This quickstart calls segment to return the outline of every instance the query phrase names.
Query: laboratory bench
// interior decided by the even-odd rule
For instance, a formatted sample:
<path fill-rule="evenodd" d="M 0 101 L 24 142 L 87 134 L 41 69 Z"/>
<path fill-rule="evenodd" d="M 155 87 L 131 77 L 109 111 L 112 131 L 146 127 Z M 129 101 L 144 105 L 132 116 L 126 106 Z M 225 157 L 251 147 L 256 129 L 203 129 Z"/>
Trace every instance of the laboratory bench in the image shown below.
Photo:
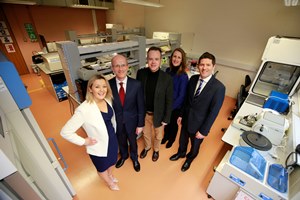
<path fill-rule="evenodd" d="M 38 66 L 40 74 L 45 86 L 50 93 L 54 96 L 56 100 L 60 102 L 66 100 L 67 98 L 67 94 L 62 88 L 65 86 L 67 86 L 67 82 L 64 73 L 65 72 L 61 69 L 53 71 L 48 70 L 43 62 L 39 64 L 35 64 Z"/>
<path fill-rule="evenodd" d="M 246 194 L 248 199 L 277 200 L 289 200 L 289 184 L 288 182 L 286 191 L 281 192 L 271 187 L 268 181 L 271 172 L 270 171 L 271 167 L 284 166 L 287 158 L 287 154 L 295 149 L 295 146 L 300 143 L 300 137 L 296 135 L 296 130 L 300 130 L 300 121 L 298 107 L 299 105 L 298 94 L 293 97 L 292 101 L 295 102 L 290 111 L 285 117 L 289 122 L 289 128 L 286 132 L 285 136 L 283 137 L 281 145 L 272 145 L 271 151 L 257 151 L 261 156 L 261 160 L 264 160 L 264 170 L 258 172 L 261 176 L 261 180 L 259 180 L 250 175 L 246 171 L 250 169 L 246 166 L 244 169 L 238 168 L 244 165 L 252 164 L 250 159 L 249 163 L 244 163 L 245 154 L 239 154 L 237 155 L 242 156 L 241 160 L 240 157 L 237 165 L 232 164 L 232 159 L 234 156 L 234 151 L 240 148 L 246 148 L 254 149 L 241 144 L 241 134 L 245 131 L 242 126 L 240 127 L 236 125 L 241 118 L 242 117 L 253 114 L 260 113 L 266 110 L 261 107 L 250 103 L 246 100 L 238 112 L 236 116 L 224 134 L 222 138 L 223 141 L 232 146 L 231 150 L 227 152 L 220 163 L 216 168 L 213 176 L 207 189 L 207 195 L 217 200 L 221 199 L 224 200 L 233 200 L 240 190 L 241 191 Z M 298 156 L 298 161 L 300 161 L 299 154 Z M 251 152 L 249 157 L 251 157 Z"/>
<path fill-rule="evenodd" d="M 300 195 L 299 189 L 300 175 L 300 154 L 298 154 L 296 148 L 300 143 L 300 137 L 299 133 L 300 127 L 300 74 L 299 57 L 295 50 L 300 50 L 300 40 L 274 36 L 269 39 L 262 57 L 262 63 L 250 88 L 248 94 L 222 138 L 224 142 L 232 146 L 232 149 L 228 151 L 216 168 L 213 176 L 208 186 L 207 191 L 208 196 L 212 197 L 216 200 L 228 200 L 237 199 L 239 192 L 241 192 L 250 200 L 294 200 L 299 199 Z"/>

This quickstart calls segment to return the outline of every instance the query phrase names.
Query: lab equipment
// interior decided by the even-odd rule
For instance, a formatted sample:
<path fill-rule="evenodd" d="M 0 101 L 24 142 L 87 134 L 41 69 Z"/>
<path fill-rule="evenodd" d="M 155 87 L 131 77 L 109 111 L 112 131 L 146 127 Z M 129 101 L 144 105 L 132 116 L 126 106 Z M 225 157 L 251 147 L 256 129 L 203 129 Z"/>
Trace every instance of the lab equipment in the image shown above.
<path fill-rule="evenodd" d="M 45 65 L 47 69 L 51 71 L 62 70 L 62 66 L 59 56 L 60 55 L 56 52 L 51 52 L 53 53 L 42 54 L 42 55 L 44 62 Z"/>
<path fill-rule="evenodd" d="M 180 33 L 172 32 L 153 32 L 153 37 L 151 38 L 155 39 L 164 40 L 176 41 L 180 41 L 181 39 L 181 35 Z"/>
<path fill-rule="evenodd" d="M 76 194 L 69 180 L 63 170 L 40 128 L 30 110 L 31 100 L 13 64 L 6 59 L 0 52 L 0 121 L 0 130 L 1 134 L 0 141 L 0 148 L 16 168 L 21 175 L 38 195 L 40 199 L 71 199 Z M 1 167 L 3 167 L 1 161 Z"/>
<path fill-rule="evenodd" d="M 269 171 L 267 179 L 268 184 L 273 188 L 280 192 L 284 193 L 287 192 L 288 178 L 288 173 L 286 168 L 279 164 L 271 164 L 269 167 Z"/>
<path fill-rule="evenodd" d="M 285 113 L 289 106 L 289 99 L 288 95 L 280 92 L 275 91 L 271 91 L 270 95 L 269 96 L 263 106 L 263 108 L 267 108 L 278 111 L 280 113 Z"/>
<path fill-rule="evenodd" d="M 240 117 L 236 117 L 233 122 L 232 125 L 237 128 L 246 131 L 253 131 L 265 136 L 266 138 L 270 140 L 273 145 L 278 145 L 281 143 L 287 129 L 288 129 L 289 125 L 288 121 L 285 117 L 285 116 L 280 114 L 275 111 L 268 109 L 264 109 L 261 113 L 257 114 L 251 114 L 244 116 Z"/>
<path fill-rule="evenodd" d="M 230 163 L 248 174 L 257 179 L 261 181 L 264 179 L 264 175 L 266 167 L 266 161 L 255 149 L 251 147 L 247 147 L 237 146 L 234 150 L 230 158 Z"/>
<path fill-rule="evenodd" d="M 285 173 L 273 166 L 268 167 L 273 164 L 283 164 L 284 160 L 291 150 L 293 151 L 300 142 L 299 138 L 300 122 L 298 106 L 299 106 L 299 95 L 293 95 L 299 90 L 300 76 L 300 59 L 299 54 L 300 46 L 300 42 L 299 38 L 274 36 L 269 38 L 262 57 L 262 62 L 250 88 L 249 93 L 244 103 L 238 112 L 231 125 L 230 125 L 222 138 L 223 141 L 233 146 L 233 149 L 225 155 L 216 169 L 213 177 L 208 187 L 207 192 L 215 199 L 233 199 L 234 195 L 239 189 L 246 192 L 254 199 L 268 199 L 277 200 L 298 199 L 299 195 L 299 173 L 288 180 L 286 192 L 281 192 L 273 187 L 279 188 L 286 179 L 275 175 L 280 175 L 276 170 L 280 171 L 283 177 Z M 265 155 L 261 154 L 267 163 L 263 181 L 260 181 L 228 162 L 233 150 L 239 146 L 240 140 L 240 135 L 245 131 L 251 131 L 258 132 L 274 143 L 280 145 L 273 145 L 270 151 L 265 152 Z M 285 116 L 281 115 L 275 111 L 270 109 L 274 107 L 267 104 L 279 102 L 273 101 L 266 103 L 266 99 L 272 91 L 279 92 L 297 100 L 295 102 L 296 106 L 291 107 L 292 112 Z M 294 166 L 298 163 L 294 152 L 290 157 L 291 161 L 286 164 Z M 292 123 L 285 136 L 288 125 L 288 118 Z M 264 103 L 269 110 L 270 113 L 263 107 Z M 271 183 L 273 178 L 275 182 Z M 281 110 L 283 106 L 279 106 Z M 259 113 L 263 110 L 264 113 Z"/>
<path fill-rule="evenodd" d="M 300 47 L 300 40 L 296 38 L 282 37 L 278 36 L 274 36 L 269 38 L 269 39 L 262 56 L 262 63 L 257 74 L 249 91 L 249 95 L 246 100 L 246 102 L 262 107 L 265 103 L 265 99 L 270 95 L 271 91 L 276 91 L 287 95 L 291 97 L 297 92 L 300 81 L 300 73 L 299 58 L 298 54 Z"/>
<path fill-rule="evenodd" d="M 253 131 L 244 131 L 241 136 L 240 141 L 240 145 L 243 146 L 249 146 L 258 150 L 263 151 L 268 151 L 272 148 L 272 144 L 269 139 L 264 136 L 261 134 L 257 132 Z"/>
<path fill-rule="evenodd" d="M 252 130 L 261 134 L 265 136 L 270 140 L 272 144 L 277 145 L 279 145 L 281 142 L 285 133 L 289 126 L 288 121 L 285 117 L 284 115 L 276 114 L 270 111 L 263 111 L 257 116 L 257 120 L 256 121 L 253 125 Z"/>
<path fill-rule="evenodd" d="M 100 74 L 104 75 L 111 74 L 112 72 L 111 67 L 111 63 L 106 63 L 108 64 L 101 65 L 97 64 L 93 64 L 88 66 L 84 66 L 78 69 L 77 73 L 79 78 L 86 81 L 90 79 L 93 75 L 100 75 Z"/>

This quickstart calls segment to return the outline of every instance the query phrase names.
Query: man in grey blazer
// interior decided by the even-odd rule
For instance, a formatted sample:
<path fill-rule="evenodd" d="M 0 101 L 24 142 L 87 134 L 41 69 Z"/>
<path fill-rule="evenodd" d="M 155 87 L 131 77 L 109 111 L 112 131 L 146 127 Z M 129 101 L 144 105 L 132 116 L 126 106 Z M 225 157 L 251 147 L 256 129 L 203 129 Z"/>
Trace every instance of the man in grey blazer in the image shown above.
<path fill-rule="evenodd" d="M 138 160 L 138 148 L 136 139 L 138 134 L 142 132 L 144 125 L 145 114 L 144 97 L 143 90 L 141 82 L 127 76 L 128 66 L 127 59 L 121 55 L 117 55 L 112 58 L 112 69 L 115 75 L 115 77 L 109 80 L 109 81 L 114 99 L 113 100 L 113 106 L 116 116 L 117 128 L 116 132 L 118 140 L 119 147 L 120 157 L 116 164 L 116 168 L 120 168 L 124 164 L 125 160 L 129 157 L 128 148 L 128 142 L 130 149 L 130 157 L 133 162 L 133 166 L 136 172 L 140 172 L 140 164 Z"/>
<path fill-rule="evenodd" d="M 182 124 L 178 152 L 169 158 L 171 161 L 175 161 L 181 158 L 187 157 L 181 169 L 183 172 L 189 169 L 191 163 L 196 157 L 198 155 L 200 146 L 204 139 L 208 134 L 220 110 L 224 100 L 225 94 L 225 86 L 220 81 L 215 78 L 213 74 L 215 67 L 215 56 L 207 52 L 200 56 L 198 63 L 199 75 L 195 75 L 190 78 L 187 89 L 186 99 L 177 122 L 178 124 Z M 191 140 L 191 148 L 188 154 L 186 155 L 189 139 Z"/>
<path fill-rule="evenodd" d="M 158 160 L 159 156 L 159 150 L 161 142 L 163 135 L 164 126 L 169 123 L 171 115 L 172 109 L 173 85 L 172 79 L 170 75 L 160 69 L 161 62 L 162 56 L 162 52 L 160 48 L 156 47 L 150 47 L 147 53 L 147 59 L 148 67 L 138 70 L 137 75 L 137 80 L 141 81 L 144 89 L 145 107 L 146 113 L 145 122 L 145 126 L 143 131 L 143 135 L 145 147 L 143 151 L 141 152 L 140 157 L 145 158 L 148 152 L 152 146 L 152 133 L 154 130 L 154 142 L 153 146 L 154 150 L 153 152 L 152 159 L 154 162 Z"/>

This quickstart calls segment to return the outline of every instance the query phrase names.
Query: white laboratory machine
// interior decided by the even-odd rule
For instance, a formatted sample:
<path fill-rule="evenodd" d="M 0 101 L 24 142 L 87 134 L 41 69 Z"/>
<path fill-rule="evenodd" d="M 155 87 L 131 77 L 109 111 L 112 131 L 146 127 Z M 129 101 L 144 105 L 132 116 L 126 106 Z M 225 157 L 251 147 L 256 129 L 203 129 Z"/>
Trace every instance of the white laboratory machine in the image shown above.
<path fill-rule="evenodd" d="M 43 57 L 45 67 L 49 70 L 52 71 L 62 70 L 62 66 L 59 55 L 57 52 L 50 52 L 52 53 L 42 54 L 42 59 Z"/>
<path fill-rule="evenodd" d="M 264 110 L 260 113 L 250 114 L 246 116 L 238 117 L 235 118 L 232 123 L 232 126 L 247 131 L 253 131 L 259 133 L 267 138 L 272 144 L 276 145 L 280 145 L 285 135 L 285 131 L 289 128 L 289 123 L 285 116 L 268 109 Z"/>
<path fill-rule="evenodd" d="M 217 167 L 207 189 L 207 194 L 217 200 L 231 200 L 237 198 L 240 190 L 250 200 L 295 200 L 300 199 L 300 193 L 299 189 L 300 179 L 300 156 L 295 149 L 300 142 L 299 128 L 300 126 L 300 103 L 299 99 L 300 65 L 300 39 L 275 36 L 269 39 L 264 51 L 262 58 L 262 63 L 250 88 L 249 94 L 236 115 L 233 121 L 221 139 L 232 146 L 232 150 L 227 152 L 220 163 Z M 289 108 L 280 113 L 276 113 L 279 104 L 282 99 L 276 97 L 271 102 L 266 100 L 278 92 L 288 97 L 289 101 L 294 103 L 289 104 Z M 251 145 L 240 142 L 245 132 L 249 133 L 249 137 L 256 145 Z M 262 150 L 257 147 L 260 145 L 269 147 Z"/>
<path fill-rule="evenodd" d="M 17 193 L 20 199 L 57 199 L 71 200 L 75 194 L 75 192 L 60 163 L 53 152 L 47 140 L 41 130 L 30 110 L 31 100 L 13 64 L 0 52 L 0 139 L 1 159 L 0 171 L 4 172 L 8 167 L 14 170 L 12 174 L 7 173 L 4 179 L 4 185 L 6 189 L 11 191 L 4 193 L 9 194 L 10 192 Z M 10 185 L 7 188 L 5 185 Z"/>
<path fill-rule="evenodd" d="M 181 38 L 181 34 L 180 33 L 172 32 L 153 32 L 153 34 L 152 38 L 155 39 L 163 40 L 178 41 L 180 43 Z"/>

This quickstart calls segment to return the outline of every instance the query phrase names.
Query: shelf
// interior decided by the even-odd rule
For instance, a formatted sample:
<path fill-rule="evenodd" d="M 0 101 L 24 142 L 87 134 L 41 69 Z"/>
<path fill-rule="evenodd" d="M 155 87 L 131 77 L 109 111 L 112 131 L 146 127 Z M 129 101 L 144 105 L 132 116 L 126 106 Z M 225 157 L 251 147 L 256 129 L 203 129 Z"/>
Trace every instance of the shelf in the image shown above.
<path fill-rule="evenodd" d="M 122 42 L 118 42 L 108 43 L 96 44 L 92 45 L 78 46 L 78 48 L 80 55 L 96 53 L 100 53 L 105 52 L 105 54 L 107 54 L 111 51 L 119 51 L 123 49 L 131 50 L 131 48 L 138 48 L 139 45 L 138 42 L 134 41 L 126 41 Z"/>
<path fill-rule="evenodd" d="M 86 34 L 84 35 L 80 35 L 76 36 L 80 39 L 83 38 L 93 38 L 97 37 L 101 38 L 112 37 L 112 35 L 110 34 L 106 35 L 96 34 Z"/>
<path fill-rule="evenodd" d="M 80 59 L 84 59 L 94 57 L 98 57 L 109 54 L 119 53 L 131 51 L 135 51 L 138 50 L 138 47 L 134 47 L 136 48 L 125 49 L 127 48 L 122 49 L 118 49 L 106 51 L 98 51 L 87 53 L 80 54 Z"/>
<path fill-rule="evenodd" d="M 129 76 L 135 78 L 137 70 L 145 66 L 146 60 L 146 42 L 148 46 L 149 45 L 169 46 L 170 44 L 167 40 L 147 39 L 143 36 L 134 36 L 129 41 L 95 44 L 82 46 L 78 46 L 76 42 L 67 41 L 57 42 L 58 51 L 60 55 L 63 68 L 68 84 L 69 88 L 71 94 L 74 94 L 75 98 L 79 100 L 78 90 L 76 86 L 75 80 L 77 80 L 81 77 L 88 79 L 91 75 L 96 74 L 112 74 L 111 65 L 109 61 L 111 60 L 111 56 L 117 53 L 122 53 L 129 52 L 125 54 L 128 58 L 128 64 L 130 67 L 130 71 Z M 97 62 L 102 64 L 98 67 L 95 61 L 93 64 L 93 59 L 89 62 L 84 59 L 90 58 L 94 58 L 94 57 L 101 60 Z M 84 66 L 88 66 L 90 64 L 94 65 L 95 69 L 85 70 L 80 68 Z M 170 55 L 170 52 L 166 52 L 166 56 Z M 104 61 L 102 61 L 100 57 L 104 57 Z M 170 50 L 171 52 L 173 49 L 173 45 Z M 175 43 L 179 46 L 181 44 Z M 101 68 L 103 64 L 105 66 Z"/>

